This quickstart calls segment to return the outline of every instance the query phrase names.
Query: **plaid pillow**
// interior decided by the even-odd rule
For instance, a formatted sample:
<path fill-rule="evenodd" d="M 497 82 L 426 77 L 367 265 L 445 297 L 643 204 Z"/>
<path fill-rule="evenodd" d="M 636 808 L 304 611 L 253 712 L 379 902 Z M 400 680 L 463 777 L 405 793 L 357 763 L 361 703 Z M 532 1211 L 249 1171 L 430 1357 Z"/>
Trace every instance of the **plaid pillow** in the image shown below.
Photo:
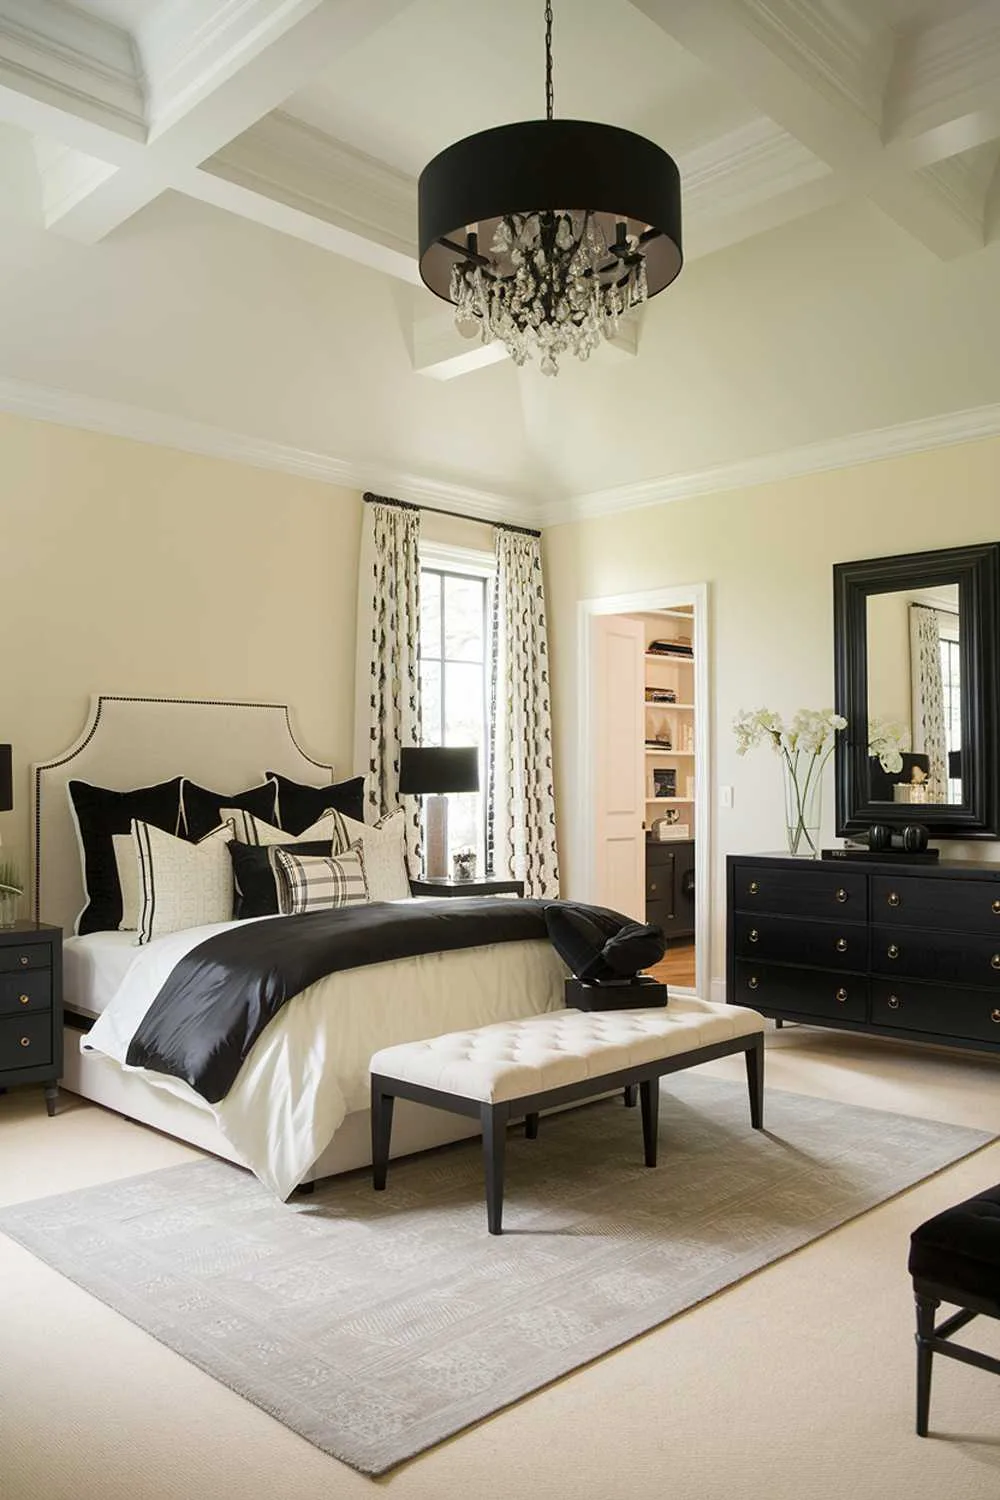
<path fill-rule="evenodd" d="M 361 845 L 359 841 L 348 850 L 336 856 L 311 856 L 295 854 L 287 848 L 272 847 L 269 852 L 277 883 L 279 910 L 282 916 L 369 902 L 369 894 Z"/>

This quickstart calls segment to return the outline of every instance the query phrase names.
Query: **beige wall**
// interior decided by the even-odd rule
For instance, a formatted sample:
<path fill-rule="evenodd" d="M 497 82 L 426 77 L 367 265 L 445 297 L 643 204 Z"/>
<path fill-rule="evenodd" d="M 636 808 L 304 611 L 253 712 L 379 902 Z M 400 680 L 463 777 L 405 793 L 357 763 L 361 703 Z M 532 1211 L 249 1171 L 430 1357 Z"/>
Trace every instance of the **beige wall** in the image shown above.
<path fill-rule="evenodd" d="M 802 706 L 830 706 L 833 696 L 832 563 L 999 538 L 1000 530 L 1000 441 L 962 446 L 547 529 L 544 539 L 550 622 L 561 864 L 566 892 L 579 894 L 579 822 L 572 814 L 578 783 L 577 660 L 578 600 L 705 581 L 709 586 L 712 777 L 712 975 L 724 975 L 724 867 L 726 853 L 781 848 L 782 804 L 777 762 L 766 747 L 739 759 L 730 726 L 738 709 L 766 705 L 787 714 Z M 825 797 L 825 842 L 833 833 L 832 762 Z M 962 846 L 961 853 L 997 859 L 1000 844 Z M 720 785 L 735 787 L 735 805 L 730 811 L 718 808 Z"/>
<path fill-rule="evenodd" d="M 0 599 L 6 624 L 0 664 L 0 740 L 14 744 L 16 811 L 0 816 L 3 852 L 24 858 L 28 845 L 29 764 L 62 751 L 80 732 L 92 692 L 287 701 L 303 748 L 349 775 L 352 761 L 357 579 L 361 503 L 360 496 L 315 481 L 4 415 L 0 421 Z"/>

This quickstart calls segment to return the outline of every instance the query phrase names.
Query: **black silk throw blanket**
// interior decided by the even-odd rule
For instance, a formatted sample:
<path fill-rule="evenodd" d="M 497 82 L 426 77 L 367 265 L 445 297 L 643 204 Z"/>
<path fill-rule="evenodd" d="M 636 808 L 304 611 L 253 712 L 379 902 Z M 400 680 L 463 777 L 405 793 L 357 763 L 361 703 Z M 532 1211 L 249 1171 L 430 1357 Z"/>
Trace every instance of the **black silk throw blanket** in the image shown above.
<path fill-rule="evenodd" d="M 211 1104 L 225 1097 L 258 1037 L 286 1002 L 315 982 L 335 972 L 431 953 L 513 942 L 548 940 L 544 901 L 486 897 L 423 901 L 415 904 L 375 903 L 244 923 L 215 935 L 188 952 L 174 967 L 131 1038 L 126 1063 L 182 1079 Z M 615 916 L 623 927 L 628 919 Z"/>

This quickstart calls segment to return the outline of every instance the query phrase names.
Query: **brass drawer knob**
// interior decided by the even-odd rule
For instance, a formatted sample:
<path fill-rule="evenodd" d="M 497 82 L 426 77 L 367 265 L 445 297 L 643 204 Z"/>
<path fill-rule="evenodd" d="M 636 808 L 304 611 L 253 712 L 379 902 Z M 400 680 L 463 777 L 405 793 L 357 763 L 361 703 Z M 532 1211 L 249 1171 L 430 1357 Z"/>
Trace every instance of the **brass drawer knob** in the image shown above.
<path fill-rule="evenodd" d="M 992 903 L 992 910 L 994 914 L 1000 915 L 1000 899 L 994 899 Z"/>
<path fill-rule="evenodd" d="M 836 941 L 835 946 L 838 952 L 843 953 L 847 951 L 848 947 L 848 943 L 847 939 L 843 937 L 839 937 Z"/>
<path fill-rule="evenodd" d="M 890 959 L 894 959 L 898 958 L 900 950 L 897 944 L 893 943 L 888 945 L 887 951 L 887 955 Z"/>
<path fill-rule="evenodd" d="M 901 899 L 897 892 L 890 892 L 887 897 L 887 904 L 891 907 L 899 907 Z"/>
<path fill-rule="evenodd" d="M 30 1045 L 30 1039 L 27 1037 L 20 1037 L 20 1046 L 25 1048 Z"/>
<path fill-rule="evenodd" d="M 994 1008 L 991 1012 L 991 1020 L 995 1023 L 1000 1024 L 1000 1009 Z"/>
<path fill-rule="evenodd" d="M 1000 953 L 994 953 L 990 959 L 991 965 L 994 969 L 1000 969 Z"/>
<path fill-rule="evenodd" d="M 887 1005 L 891 1009 L 899 1009 L 901 1003 L 899 997 L 893 994 L 888 997 Z"/>
<path fill-rule="evenodd" d="M 757 943 L 759 940 L 759 933 L 757 929 L 753 927 L 748 934 L 748 940 L 752 943 Z"/>
<path fill-rule="evenodd" d="M 837 989 L 835 996 L 836 1000 L 840 1003 L 844 1003 L 848 998 L 848 992 L 846 988 L 842 987 Z"/>
<path fill-rule="evenodd" d="M 840 886 L 835 892 L 836 900 L 840 903 L 845 903 L 848 899 L 848 893 L 846 889 Z"/>
<path fill-rule="evenodd" d="M 19 963 L 21 967 L 27 967 L 29 963 L 29 959 L 27 955 L 19 955 Z"/>
<path fill-rule="evenodd" d="M 21 994 L 18 998 L 20 1003 L 23 1005 L 26 1005 L 30 1003 L 30 996 L 26 994 Z"/>
<path fill-rule="evenodd" d="M 759 986 L 759 979 L 755 976 L 750 976 L 747 982 L 748 984 L 748 988 L 755 991 Z"/>
<path fill-rule="evenodd" d="M 759 893 L 759 883 L 755 880 L 750 880 L 748 888 L 749 894 L 754 895 Z"/>

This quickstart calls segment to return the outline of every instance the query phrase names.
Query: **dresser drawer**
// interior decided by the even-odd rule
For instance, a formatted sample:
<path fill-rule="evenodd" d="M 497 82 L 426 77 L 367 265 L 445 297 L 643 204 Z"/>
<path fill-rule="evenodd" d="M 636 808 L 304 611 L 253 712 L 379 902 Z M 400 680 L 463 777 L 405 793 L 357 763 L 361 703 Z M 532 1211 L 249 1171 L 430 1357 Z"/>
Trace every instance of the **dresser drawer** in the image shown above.
<path fill-rule="evenodd" d="M 0 974 L 0 1015 L 17 1014 L 50 1009 L 52 1002 L 52 976 L 50 970 L 29 970 L 21 974 Z"/>
<path fill-rule="evenodd" d="M 861 923 L 867 920 L 867 875 L 853 871 L 819 869 L 811 862 L 790 860 L 785 867 L 756 866 L 750 863 L 737 865 L 734 877 L 735 909 L 746 912 L 766 912 L 809 917 L 844 917 Z"/>
<path fill-rule="evenodd" d="M 906 981 L 895 983 L 876 979 L 872 984 L 872 1021 L 880 1025 L 944 1036 L 952 1036 L 1000 1044 L 1000 998 L 981 991 L 943 987 Z"/>
<path fill-rule="evenodd" d="M 871 930 L 871 968 L 873 973 L 891 978 L 906 977 L 944 984 L 979 986 L 1000 992 L 1000 933 L 995 937 L 984 937 L 924 929 L 878 926 Z"/>
<path fill-rule="evenodd" d="M 645 892 L 647 902 L 664 901 L 671 905 L 675 886 L 675 863 L 672 851 L 667 858 L 652 863 L 647 859 Z"/>
<path fill-rule="evenodd" d="M 0 1070 L 28 1068 L 50 1064 L 53 1060 L 51 1013 L 0 1018 Z"/>
<path fill-rule="evenodd" d="M 995 934 L 1000 949 L 1000 882 L 973 880 L 955 880 L 908 876 L 901 879 L 877 874 L 871 881 L 872 920 L 880 924 L 930 928 L 972 933 Z"/>
<path fill-rule="evenodd" d="M 735 1002 L 752 1007 L 833 1020 L 867 1021 L 868 981 L 864 976 L 845 975 L 737 960 Z"/>
<path fill-rule="evenodd" d="M 52 967 L 52 949 L 48 943 L 26 941 L 22 944 L 0 945 L 0 972 Z"/>
<path fill-rule="evenodd" d="M 759 962 L 776 961 L 784 963 L 810 965 L 818 968 L 866 971 L 868 962 L 868 928 L 864 924 L 830 921 L 811 921 L 804 918 L 775 916 L 767 913 L 756 915 L 737 913 L 734 920 L 736 956 Z"/>

